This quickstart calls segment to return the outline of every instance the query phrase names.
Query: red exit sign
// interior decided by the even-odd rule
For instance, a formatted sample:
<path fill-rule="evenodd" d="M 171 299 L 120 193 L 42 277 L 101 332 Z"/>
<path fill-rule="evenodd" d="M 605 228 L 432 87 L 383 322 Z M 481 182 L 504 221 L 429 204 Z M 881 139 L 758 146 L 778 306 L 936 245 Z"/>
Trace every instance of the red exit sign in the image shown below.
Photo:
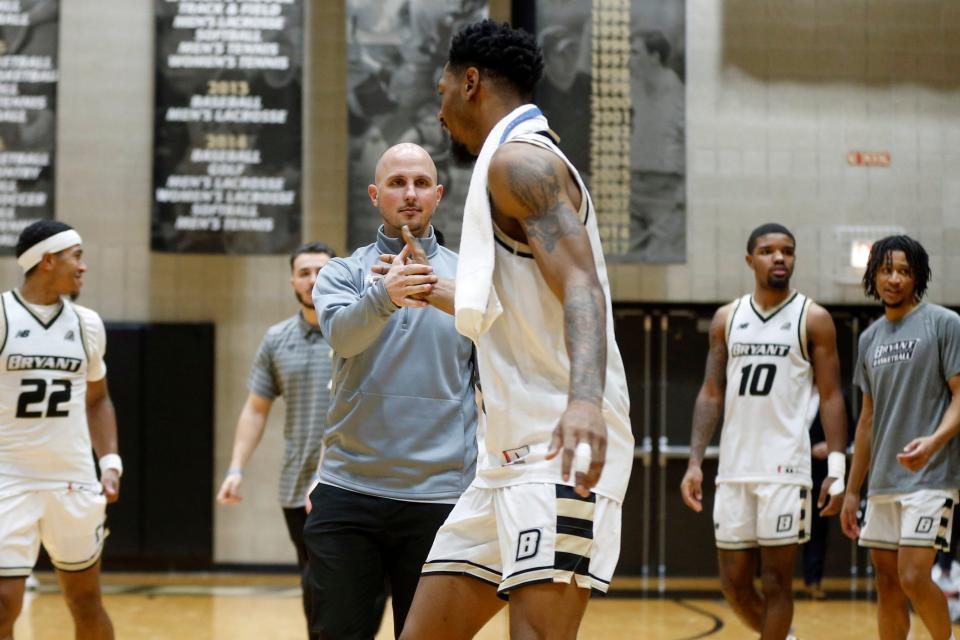
<path fill-rule="evenodd" d="M 891 163 L 891 156 L 890 152 L 884 151 L 875 152 L 865 151 L 850 151 L 847 155 L 848 164 L 852 166 L 866 166 L 889 167 Z"/>

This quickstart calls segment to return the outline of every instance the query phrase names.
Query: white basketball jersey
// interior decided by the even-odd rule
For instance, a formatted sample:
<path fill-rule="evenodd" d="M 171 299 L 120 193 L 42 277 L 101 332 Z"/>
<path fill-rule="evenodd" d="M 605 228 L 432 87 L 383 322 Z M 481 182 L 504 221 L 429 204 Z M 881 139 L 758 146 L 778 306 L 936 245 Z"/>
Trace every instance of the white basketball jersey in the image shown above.
<path fill-rule="evenodd" d="M 567 406 L 570 378 L 570 364 L 566 349 L 563 307 L 544 279 L 528 245 L 517 242 L 495 228 L 496 251 L 493 281 L 503 308 L 502 313 L 478 341 L 477 358 L 485 411 L 485 425 L 478 429 L 479 446 L 476 485 L 491 488 L 532 482 L 561 483 L 561 456 L 545 461 L 553 432 Z M 541 135 L 529 134 L 514 139 L 548 148 L 565 161 L 578 182 L 582 196 L 579 214 L 586 228 L 606 302 L 606 370 L 602 412 L 607 426 L 606 463 L 594 492 L 618 501 L 623 500 L 632 467 L 634 446 L 629 417 L 629 398 L 623 364 L 615 341 L 609 288 L 595 212 L 587 190 L 576 170 L 557 147 Z"/>
<path fill-rule="evenodd" d="M 717 482 L 774 482 L 811 486 L 809 429 L 819 407 L 819 395 L 814 382 L 813 369 L 807 349 L 806 322 L 810 299 L 794 291 L 781 306 L 761 312 L 749 293 L 736 301 L 727 319 L 726 342 L 727 347 L 726 388 Z"/>
<path fill-rule="evenodd" d="M 97 483 L 86 414 L 86 389 L 89 357 L 86 351 L 85 328 L 74 304 L 64 300 L 58 313 L 45 323 L 15 291 L 0 294 L 5 323 L 5 332 L 0 353 L 0 489 L 14 481 L 18 486 L 37 488 L 50 483 Z"/>

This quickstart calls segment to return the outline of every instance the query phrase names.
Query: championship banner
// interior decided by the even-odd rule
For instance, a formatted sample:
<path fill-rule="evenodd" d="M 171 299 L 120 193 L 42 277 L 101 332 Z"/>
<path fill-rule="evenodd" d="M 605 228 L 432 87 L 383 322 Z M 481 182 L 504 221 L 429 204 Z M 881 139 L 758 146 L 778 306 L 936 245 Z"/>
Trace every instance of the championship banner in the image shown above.
<path fill-rule="evenodd" d="M 277 254 L 290 252 L 301 240 L 303 0 L 156 0 L 156 87 L 154 181 L 151 244 L 153 250 L 182 253 Z"/>
<path fill-rule="evenodd" d="M 536 33 L 544 53 L 545 70 L 535 99 L 560 137 L 560 147 L 587 180 L 597 211 L 599 228 L 607 261 L 663 263 L 686 262 L 685 59 L 685 3 L 672 0 L 633 2 L 626 0 L 536 0 Z"/>
<path fill-rule="evenodd" d="M 56 106 L 58 71 L 59 0 L 16 0 L 0 2 L 0 255 L 14 255 L 17 238 L 22 229 L 35 221 L 54 218 L 54 168 L 56 133 Z"/>
<path fill-rule="evenodd" d="M 374 242 L 381 220 L 379 211 L 371 205 L 366 187 L 374 181 L 375 166 L 381 154 L 393 145 L 402 142 L 417 143 L 429 153 L 437 166 L 439 182 L 444 186 L 443 197 L 431 221 L 447 246 L 455 250 L 459 247 L 462 213 L 472 169 L 455 165 L 449 151 L 449 143 L 436 118 L 440 102 L 437 86 L 453 35 L 461 26 L 487 18 L 487 0 L 351 0 L 347 5 L 347 52 L 348 56 L 347 93 L 349 142 L 348 221 L 348 244 L 351 249 Z"/>

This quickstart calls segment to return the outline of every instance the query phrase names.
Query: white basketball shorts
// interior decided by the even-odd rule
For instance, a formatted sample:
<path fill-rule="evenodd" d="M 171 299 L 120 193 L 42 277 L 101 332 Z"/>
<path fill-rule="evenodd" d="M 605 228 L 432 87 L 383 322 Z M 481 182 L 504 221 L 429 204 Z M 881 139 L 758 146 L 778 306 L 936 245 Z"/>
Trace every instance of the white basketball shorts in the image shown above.
<path fill-rule="evenodd" d="M 921 490 L 905 494 L 885 494 L 869 497 L 859 540 L 859 546 L 889 550 L 897 550 L 900 546 L 937 548 L 949 552 L 953 508 L 957 500 L 957 490 Z"/>
<path fill-rule="evenodd" d="M 776 483 L 724 483 L 717 484 L 713 514 L 716 545 L 721 550 L 737 550 L 768 546 L 779 546 L 804 543 L 810 538 L 811 502 L 810 489 L 799 485 Z"/>
<path fill-rule="evenodd" d="M 94 565 L 99 559 L 103 548 L 106 498 L 101 494 L 85 489 L 59 490 L 37 490 L 0 496 L 0 577 L 29 576 L 36 561 L 41 542 L 47 551 L 54 566 L 61 571 L 82 571 Z"/>
<path fill-rule="evenodd" d="M 619 556 L 621 521 L 621 505 L 616 501 L 594 494 L 584 499 L 566 485 L 532 483 L 493 489 L 484 489 L 471 485 L 461 497 L 437 535 L 422 571 L 423 575 L 440 574 L 467 575 L 496 586 L 499 595 L 505 599 L 511 590 L 528 585 L 547 582 L 568 583 L 575 581 L 578 587 L 606 593 Z"/>

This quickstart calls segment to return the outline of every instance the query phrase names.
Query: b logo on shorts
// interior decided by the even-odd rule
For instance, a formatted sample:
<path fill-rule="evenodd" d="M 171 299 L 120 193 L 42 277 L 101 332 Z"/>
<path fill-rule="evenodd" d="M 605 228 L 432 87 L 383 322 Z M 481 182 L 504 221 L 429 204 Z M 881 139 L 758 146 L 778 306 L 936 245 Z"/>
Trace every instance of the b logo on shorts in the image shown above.
<path fill-rule="evenodd" d="M 517 561 L 529 558 L 536 556 L 538 552 L 541 533 L 539 529 L 533 529 L 520 532 L 518 542 L 516 558 Z"/>
<path fill-rule="evenodd" d="M 792 522 L 793 516 L 790 514 L 779 515 L 777 522 L 776 531 L 779 532 L 785 532 L 790 530 L 792 526 Z"/>
<path fill-rule="evenodd" d="M 930 533 L 933 527 L 934 519 L 931 517 L 921 517 L 918 521 L 915 531 L 917 533 Z"/>

